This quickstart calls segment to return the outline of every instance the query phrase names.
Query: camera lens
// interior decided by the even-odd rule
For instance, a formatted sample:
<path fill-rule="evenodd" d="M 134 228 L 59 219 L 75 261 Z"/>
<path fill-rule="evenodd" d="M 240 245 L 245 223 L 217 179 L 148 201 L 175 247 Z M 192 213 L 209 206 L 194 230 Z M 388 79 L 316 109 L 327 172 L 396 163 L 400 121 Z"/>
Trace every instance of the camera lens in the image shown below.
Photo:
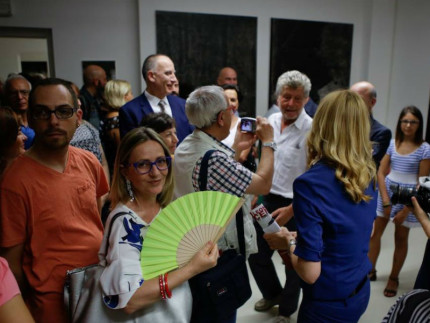
<path fill-rule="evenodd" d="M 392 204 L 401 204 L 409 206 L 411 205 L 411 197 L 413 196 L 417 196 L 417 191 L 415 188 L 409 187 L 401 186 L 398 184 L 392 184 L 391 183 L 390 188 L 393 193 L 391 200 Z"/>

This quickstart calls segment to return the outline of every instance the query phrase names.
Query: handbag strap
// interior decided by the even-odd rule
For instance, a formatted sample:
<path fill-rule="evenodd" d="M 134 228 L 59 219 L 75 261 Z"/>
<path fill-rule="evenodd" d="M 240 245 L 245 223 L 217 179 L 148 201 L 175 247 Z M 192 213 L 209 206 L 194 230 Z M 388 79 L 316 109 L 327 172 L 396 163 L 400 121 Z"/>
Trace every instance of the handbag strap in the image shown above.
<path fill-rule="evenodd" d="M 208 162 L 210 157 L 216 150 L 208 150 L 204 155 L 202 159 L 200 168 L 199 177 L 200 184 L 199 187 L 200 191 L 206 191 L 207 189 Z M 243 213 L 241 207 L 236 214 L 236 225 L 238 237 L 239 247 L 240 252 L 244 257 L 246 254 L 246 249 L 244 237 L 244 232 Z"/>
<path fill-rule="evenodd" d="M 124 212 L 119 212 L 113 216 L 109 226 L 106 245 L 105 253 L 105 257 L 106 257 L 108 252 L 109 246 L 109 241 L 112 229 L 112 225 L 115 220 L 119 217 L 126 214 L 129 214 L 129 212 L 122 211 Z"/>
<path fill-rule="evenodd" d="M 202 159 L 200 169 L 199 176 L 200 186 L 199 184 L 200 191 L 206 191 L 207 189 L 207 181 L 208 163 L 209 159 L 213 152 L 214 154 L 215 150 L 208 150 L 205 154 Z"/>

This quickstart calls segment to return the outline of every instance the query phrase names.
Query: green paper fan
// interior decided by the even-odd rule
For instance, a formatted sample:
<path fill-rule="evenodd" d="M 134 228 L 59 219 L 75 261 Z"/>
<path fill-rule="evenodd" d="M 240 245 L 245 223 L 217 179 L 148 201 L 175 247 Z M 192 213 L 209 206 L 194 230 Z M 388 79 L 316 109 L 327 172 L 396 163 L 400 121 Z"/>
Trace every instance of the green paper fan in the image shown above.
<path fill-rule="evenodd" d="M 141 255 L 141 263 L 143 278 L 147 280 L 187 264 L 194 255 L 209 241 L 217 242 L 224 232 L 227 226 L 244 202 L 242 198 L 226 193 L 211 191 L 202 191 L 185 195 L 168 205 L 153 221 L 149 227 L 144 240 Z"/>

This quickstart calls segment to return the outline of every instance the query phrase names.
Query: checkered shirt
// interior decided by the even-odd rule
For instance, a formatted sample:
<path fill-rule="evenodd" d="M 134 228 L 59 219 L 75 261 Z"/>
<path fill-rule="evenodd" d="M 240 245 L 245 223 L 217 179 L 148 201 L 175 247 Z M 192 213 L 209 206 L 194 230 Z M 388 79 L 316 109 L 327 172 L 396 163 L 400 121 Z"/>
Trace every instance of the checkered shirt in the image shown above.
<path fill-rule="evenodd" d="M 219 151 L 214 151 L 211 155 L 208 161 L 208 167 L 207 190 L 214 191 L 218 191 L 235 195 L 239 197 L 243 197 L 247 188 L 250 184 L 252 179 L 252 172 L 250 171 L 241 164 L 223 152 Z M 200 191 L 200 181 L 199 179 L 201 163 L 203 158 L 202 156 L 197 162 L 192 174 L 192 180 L 193 186 L 196 191 Z"/>

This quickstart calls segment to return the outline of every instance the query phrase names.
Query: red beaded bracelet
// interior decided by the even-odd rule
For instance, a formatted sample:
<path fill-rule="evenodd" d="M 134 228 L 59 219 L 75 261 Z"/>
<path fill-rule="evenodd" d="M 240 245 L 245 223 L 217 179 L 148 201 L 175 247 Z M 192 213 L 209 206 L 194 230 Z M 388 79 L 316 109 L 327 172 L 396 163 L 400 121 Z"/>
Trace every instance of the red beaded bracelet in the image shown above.
<path fill-rule="evenodd" d="M 161 297 L 164 301 L 166 299 L 165 288 L 163 275 L 159 275 L 159 284 Z"/>
<path fill-rule="evenodd" d="M 165 291 L 167 298 L 169 298 L 169 300 L 172 296 L 172 292 L 169 290 L 168 285 L 168 273 L 165 273 L 164 275 Z"/>

